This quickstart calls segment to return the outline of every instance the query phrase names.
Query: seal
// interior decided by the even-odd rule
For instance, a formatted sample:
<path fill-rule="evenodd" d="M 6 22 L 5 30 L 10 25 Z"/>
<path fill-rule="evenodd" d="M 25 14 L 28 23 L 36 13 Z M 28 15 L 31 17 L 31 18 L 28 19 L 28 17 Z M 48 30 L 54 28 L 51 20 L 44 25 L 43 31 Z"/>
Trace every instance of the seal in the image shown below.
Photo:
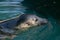
<path fill-rule="evenodd" d="M 0 31 L 1 31 L 0 35 L 4 35 L 0 37 L 0 39 L 2 39 L 2 40 L 6 38 L 6 36 L 9 37 L 10 39 L 13 39 L 14 37 L 16 37 L 16 34 L 15 33 L 18 31 L 16 29 L 17 29 L 21 31 L 21 30 L 25 30 L 31 27 L 40 26 L 40 25 L 43 25 L 48 23 L 48 20 L 44 18 L 42 18 L 34 14 L 23 14 L 21 16 L 19 16 L 18 21 L 16 21 L 17 23 L 16 23 L 16 26 L 13 27 L 13 26 L 11 27 L 10 26 L 6 28 L 6 27 L 3 26 L 0 26 Z M 11 22 L 11 20 L 6 21 L 8 25 L 8 22 Z M 12 23 L 15 23 L 15 21 L 14 22 L 12 21 Z M 2 33 L 4 33 L 2 34 Z M 2 39 L 2 38 L 4 38 Z M 13 25 L 13 24 L 12 25 Z"/>
<path fill-rule="evenodd" d="M 43 25 L 48 23 L 48 20 L 44 18 L 42 18 L 34 14 L 24 14 L 19 17 L 18 25 L 17 23 L 18 27 L 16 28 L 21 29 L 26 29 L 34 26 L 38 26 Z"/>

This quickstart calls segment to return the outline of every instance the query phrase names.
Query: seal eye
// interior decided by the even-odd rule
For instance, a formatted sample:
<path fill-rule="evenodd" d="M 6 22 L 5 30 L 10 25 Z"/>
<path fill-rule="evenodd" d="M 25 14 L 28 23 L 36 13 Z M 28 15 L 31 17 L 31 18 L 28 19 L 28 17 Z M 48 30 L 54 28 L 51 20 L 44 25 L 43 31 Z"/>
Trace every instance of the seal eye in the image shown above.
<path fill-rule="evenodd" d="M 37 21 L 38 21 L 38 19 L 34 20 Z"/>
<path fill-rule="evenodd" d="M 36 22 L 37 21 L 39 20 L 36 18 L 31 19 Z"/>

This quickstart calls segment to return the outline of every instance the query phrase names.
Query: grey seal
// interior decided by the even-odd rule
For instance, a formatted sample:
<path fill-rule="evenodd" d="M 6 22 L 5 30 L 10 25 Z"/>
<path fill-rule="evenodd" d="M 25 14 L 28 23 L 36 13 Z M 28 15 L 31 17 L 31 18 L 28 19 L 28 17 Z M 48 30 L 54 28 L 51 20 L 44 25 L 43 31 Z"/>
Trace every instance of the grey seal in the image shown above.
<path fill-rule="evenodd" d="M 48 23 L 48 20 L 44 18 L 42 18 L 34 14 L 24 14 L 20 16 L 18 23 L 19 26 L 16 28 L 21 29 L 25 29 L 31 27 L 36 26 L 40 25 L 38 26 L 43 25 Z"/>
<path fill-rule="evenodd" d="M 6 28 L 2 26 L 0 27 L 0 31 L 3 32 L 3 34 L 0 34 L 0 35 L 3 35 L 3 36 L 1 36 L 2 38 L 0 38 L 1 39 L 3 40 L 2 38 L 6 38 L 6 36 L 9 37 L 12 39 L 15 37 L 16 34 L 15 34 L 16 30 L 20 30 L 21 31 L 21 30 L 25 30 L 31 27 L 34 27 L 34 26 L 40 26 L 40 25 L 43 25 L 48 23 L 48 20 L 44 18 L 38 16 L 34 14 L 22 14 L 21 16 L 19 16 L 18 20 L 15 27 L 10 27 L 10 26 Z M 11 20 L 6 21 L 8 25 L 8 22 L 11 22 Z M 14 22 L 15 23 L 15 21 Z M 11 28 L 13 28 L 11 29 Z M 15 19 L 16 20 L 16 19 Z M 12 21 L 13 22 L 13 21 Z M 13 25 L 13 24 L 12 25 Z M 5 36 L 5 37 L 4 36 Z"/>

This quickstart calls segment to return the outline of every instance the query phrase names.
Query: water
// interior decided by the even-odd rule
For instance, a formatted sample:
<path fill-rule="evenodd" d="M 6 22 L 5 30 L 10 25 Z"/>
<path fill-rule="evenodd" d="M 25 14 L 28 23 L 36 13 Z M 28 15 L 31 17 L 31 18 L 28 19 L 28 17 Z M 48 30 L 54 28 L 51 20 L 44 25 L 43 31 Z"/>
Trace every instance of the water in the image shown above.
<path fill-rule="evenodd" d="M 48 21 L 49 19 L 50 24 L 48 26 L 48 24 L 43 26 L 35 27 L 29 29 L 25 31 L 20 32 L 17 36 L 18 37 L 16 37 L 12 40 L 60 40 L 60 27 L 55 19 L 50 16 L 47 16 Z M 24 0 L 0 0 L 3 2 L 4 2 L 4 3 L 1 3 L 0 4 L 1 5 L 0 8 L 0 20 L 11 19 L 9 18 L 15 17 L 20 14 L 22 13 L 20 12 L 32 13 L 36 14 L 42 17 L 46 17 L 42 15 L 37 13 L 37 12 L 30 10 L 24 10 L 27 8 L 21 5 L 23 4 L 19 3 Z M 8 2 L 13 2 L 11 3 Z M 6 2 L 7 2 L 6 4 L 5 1 Z M 9 40 L 9 39 L 8 38 L 8 40 Z"/>
<path fill-rule="evenodd" d="M 0 2 L 0 20 L 4 20 L 9 19 L 13 17 L 15 17 L 23 13 L 24 13 L 25 9 L 24 5 L 23 7 L 21 3 L 23 0 L 4 0 L 6 1 L 2 0 L 4 1 Z"/>

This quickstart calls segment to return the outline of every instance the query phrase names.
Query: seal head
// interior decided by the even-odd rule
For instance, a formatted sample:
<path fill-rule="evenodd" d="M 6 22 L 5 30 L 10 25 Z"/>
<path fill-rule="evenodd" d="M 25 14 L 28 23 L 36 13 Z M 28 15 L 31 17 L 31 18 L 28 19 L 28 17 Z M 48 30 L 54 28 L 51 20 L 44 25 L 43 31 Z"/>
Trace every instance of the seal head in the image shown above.
<path fill-rule="evenodd" d="M 30 14 L 24 14 L 20 16 L 18 23 L 19 27 L 17 28 L 28 28 L 33 26 L 37 26 L 40 25 L 38 26 L 46 24 L 48 22 L 47 19 L 36 16 L 38 15 Z"/>

